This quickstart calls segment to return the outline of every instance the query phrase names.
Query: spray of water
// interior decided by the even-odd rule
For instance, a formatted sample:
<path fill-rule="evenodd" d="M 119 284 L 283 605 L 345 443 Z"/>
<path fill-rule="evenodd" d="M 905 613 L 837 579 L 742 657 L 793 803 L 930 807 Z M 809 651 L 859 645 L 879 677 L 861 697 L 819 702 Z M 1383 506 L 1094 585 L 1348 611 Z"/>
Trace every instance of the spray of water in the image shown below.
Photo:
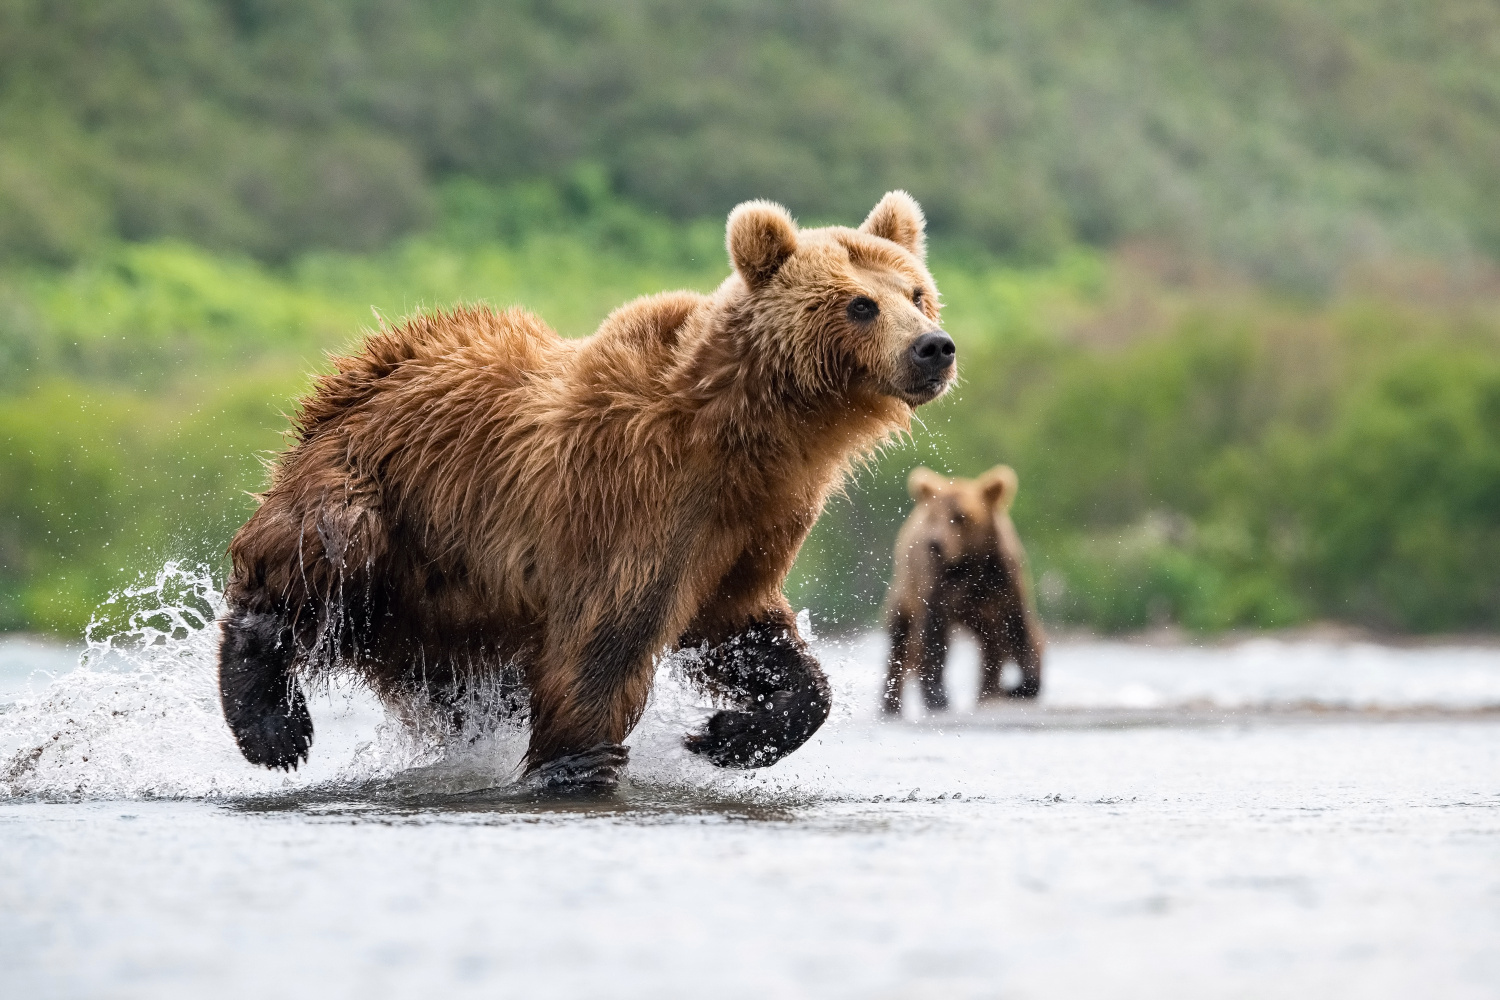
<path fill-rule="evenodd" d="M 403 723 L 365 689 L 335 676 L 308 691 L 317 733 L 310 761 L 292 774 L 264 771 L 246 763 L 235 746 L 219 706 L 216 665 L 223 591 L 207 567 L 168 562 L 155 573 L 109 596 L 91 620 L 78 666 L 0 710 L 0 800 L 293 797 L 391 799 L 453 795 L 514 784 L 526 741 L 525 721 L 487 710 L 504 701 L 502 678 L 493 693 L 477 685 L 466 731 L 441 736 Z M 642 789 L 751 793 L 778 785 L 750 774 L 721 772 L 685 751 L 680 739 L 711 711 L 682 673 L 690 652 L 662 658 L 648 708 L 631 738 L 630 780 Z M 848 717 L 848 699 L 838 698 L 831 726 Z"/>
<path fill-rule="evenodd" d="M 379 731 L 357 747 L 341 746 L 341 723 L 370 711 L 354 691 L 326 691 L 321 714 L 330 724 L 331 757 L 292 777 L 251 770 L 238 754 L 220 712 L 215 672 L 221 592 L 207 568 L 168 561 L 157 573 L 111 595 L 98 610 L 85 633 L 86 646 L 77 666 L 11 706 L 0 717 L 0 796 L 51 799 L 97 798 L 204 797 L 262 793 L 339 778 L 353 769 L 372 769 L 400 756 L 397 743 Z"/>

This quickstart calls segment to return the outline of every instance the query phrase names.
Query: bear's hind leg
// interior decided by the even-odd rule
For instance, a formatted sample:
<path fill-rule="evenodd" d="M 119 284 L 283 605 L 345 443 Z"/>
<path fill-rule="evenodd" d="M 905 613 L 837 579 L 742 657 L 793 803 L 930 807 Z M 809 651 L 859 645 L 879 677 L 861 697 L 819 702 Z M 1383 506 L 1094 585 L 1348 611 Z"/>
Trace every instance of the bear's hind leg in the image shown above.
<path fill-rule="evenodd" d="M 306 700 L 291 671 L 295 647 L 289 626 L 277 615 L 234 608 L 224 620 L 219 669 L 221 703 L 226 720 L 242 754 L 251 764 L 291 771 L 307 759 L 313 736 L 313 726 Z"/>
<path fill-rule="evenodd" d="M 821 726 L 831 710 L 832 696 L 828 680 L 797 631 L 788 609 L 775 608 L 754 620 L 732 638 L 709 651 L 695 664 L 699 681 L 708 689 L 731 697 L 745 707 L 717 711 L 699 731 L 685 738 L 685 746 L 720 767 L 751 768 L 772 765 L 804 744 Z"/>

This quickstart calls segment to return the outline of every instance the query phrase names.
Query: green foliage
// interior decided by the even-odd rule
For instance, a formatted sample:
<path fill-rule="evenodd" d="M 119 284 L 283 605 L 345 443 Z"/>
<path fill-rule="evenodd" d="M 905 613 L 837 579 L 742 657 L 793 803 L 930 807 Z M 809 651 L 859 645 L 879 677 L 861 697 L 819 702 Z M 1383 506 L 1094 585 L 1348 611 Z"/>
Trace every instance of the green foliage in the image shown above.
<path fill-rule="evenodd" d="M 404 3 L 399 0 L 0 0 L 0 626 L 76 631 L 105 591 L 162 557 L 218 560 L 308 375 L 376 320 L 468 299 L 529 306 L 566 335 L 582 335 L 629 297 L 675 287 L 712 288 L 725 274 L 722 215 L 744 197 L 778 198 L 811 222 L 857 220 L 887 188 L 909 188 L 928 211 L 947 327 L 961 345 L 962 386 L 867 467 L 819 524 L 790 581 L 793 598 L 843 626 L 876 618 L 913 463 L 969 475 L 1006 460 L 1023 481 L 1016 509 L 1047 619 L 1124 630 L 1166 620 L 1205 630 L 1331 617 L 1414 630 L 1500 626 L 1500 311 L 1493 294 L 1433 294 L 1456 275 L 1491 275 L 1500 247 L 1500 11 L 1489 0 L 1120 0 L 897 0 L 874 6 L 838 0 L 662 0 Z M 1406 302 L 1350 292 L 1394 277 L 1420 293 Z"/>
<path fill-rule="evenodd" d="M 932 261 L 945 296 L 944 324 L 960 343 L 961 384 L 948 400 L 922 410 L 910 436 L 879 454 L 832 503 L 800 557 L 788 591 L 827 624 L 849 628 L 876 622 L 890 568 L 893 536 L 910 508 L 903 482 L 915 463 L 970 476 L 1002 460 L 1016 468 L 1023 484 L 1013 512 L 1027 547 L 1045 620 L 1120 631 L 1168 621 L 1204 631 L 1332 617 L 1407 630 L 1500 627 L 1500 326 L 1498 303 L 1482 297 L 1416 306 L 1356 296 L 1325 305 L 1285 304 L 1261 294 L 1165 286 L 1117 258 L 1072 248 L 1044 266 L 1017 266 L 939 240 Z M 315 251 L 275 267 L 174 242 L 118 243 L 68 268 L 11 270 L 0 287 L 0 626 L 77 632 L 105 593 L 168 558 L 216 563 L 265 479 L 259 460 L 279 447 L 285 416 L 327 352 L 345 348 L 376 311 L 393 319 L 419 307 L 476 299 L 530 306 L 567 335 L 584 334 L 631 296 L 684 286 L 710 290 L 727 274 L 720 220 L 681 225 L 609 195 L 596 168 L 582 167 L 560 182 L 534 181 L 500 188 L 455 181 L 437 191 L 442 213 L 433 231 L 370 254 Z"/>
<path fill-rule="evenodd" d="M 302 379 L 241 374 L 230 386 L 157 399 L 72 380 L 54 380 L 24 393 L 0 398 L 0 629 L 23 628 L 78 634 L 106 592 L 129 582 L 141 571 L 169 558 L 218 563 L 227 538 L 254 508 L 247 491 L 262 482 L 259 456 L 279 445 L 277 404 L 306 384 Z"/>
<path fill-rule="evenodd" d="M 1349 398 L 1321 454 L 1315 457 L 1307 497 L 1309 508 L 1307 570 L 1330 604 L 1347 614 L 1402 628 L 1434 629 L 1473 626 L 1500 620 L 1500 357 L 1494 352 L 1426 348 L 1396 359 L 1378 378 Z"/>
<path fill-rule="evenodd" d="M 1097 247 L 1149 236 L 1295 290 L 1326 291 L 1349 266 L 1395 254 L 1455 259 L 1500 253 L 1500 10 L 1486 0 L 1431 0 L 1418 6 L 1386 0 L 1191 0 L 1171 1 L 894 0 L 875 6 L 836 0 L 659 0 L 405 3 L 400 0 L 118 0 L 0 0 L 0 256 L 57 262 L 89 257 L 99 240 L 177 238 L 217 251 L 284 263 L 314 248 L 369 252 L 425 227 L 441 209 L 441 181 L 464 176 L 489 184 L 566 177 L 580 159 L 597 164 L 597 185 L 680 221 L 718 216 L 745 197 L 774 197 L 809 217 L 851 219 L 892 186 L 912 189 L 951 245 L 1041 261 L 1080 241 Z"/>
<path fill-rule="evenodd" d="M 1044 618 L 1115 631 L 1172 621 L 1197 630 L 1281 626 L 1323 616 L 1396 630 L 1494 629 L 1500 619 L 1500 320 L 1493 309 L 1415 314 L 1390 304 L 1348 304 L 1317 310 L 1278 307 L 1263 301 L 1226 307 L 1195 303 L 1165 332 L 1108 351 L 1059 340 L 960 341 L 964 381 L 955 399 L 935 406 L 917 446 L 888 454 L 861 478 L 855 497 L 835 505 L 815 531 L 794 580 L 794 595 L 840 623 L 869 623 L 890 564 L 889 541 L 909 506 L 901 491 L 906 472 L 918 462 L 970 477 L 1000 460 L 1018 469 L 1022 487 L 1013 513 L 1027 546 Z M 974 305 L 949 295 L 956 328 Z"/>

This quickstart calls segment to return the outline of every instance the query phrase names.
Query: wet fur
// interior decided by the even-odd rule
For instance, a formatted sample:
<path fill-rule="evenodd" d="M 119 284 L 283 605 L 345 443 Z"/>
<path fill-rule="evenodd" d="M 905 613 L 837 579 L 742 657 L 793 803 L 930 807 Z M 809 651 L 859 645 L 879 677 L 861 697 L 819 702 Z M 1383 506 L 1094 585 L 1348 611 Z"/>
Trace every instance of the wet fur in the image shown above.
<path fill-rule="evenodd" d="M 688 740 L 689 747 L 724 767 L 769 764 L 799 746 L 823 722 L 831 702 L 826 681 L 797 631 L 781 585 L 806 534 L 853 460 L 909 424 L 912 408 L 947 387 L 916 382 L 904 357 L 912 337 L 936 328 L 938 296 L 921 258 L 921 213 L 907 195 L 887 195 L 861 229 L 799 230 L 779 206 L 750 202 L 731 215 L 727 234 L 735 271 L 712 296 L 680 291 L 635 300 L 610 315 L 592 337 L 565 341 L 526 311 L 465 307 L 420 315 L 371 335 L 302 401 L 292 446 L 280 457 L 260 507 L 232 541 L 220 681 L 227 720 L 248 760 L 274 767 L 296 766 L 312 737 L 300 720 L 298 679 L 350 671 L 405 713 L 455 713 L 464 686 L 520 668 L 532 725 L 526 767 L 549 781 L 589 783 L 588 760 L 609 771 L 624 762 L 621 744 L 645 708 L 656 654 L 668 647 L 702 647 L 702 682 L 733 703 Z M 855 294 L 874 295 L 883 306 L 879 323 L 855 329 L 844 309 Z M 915 286 L 928 293 L 919 306 L 909 300 Z M 733 657 L 711 652 L 735 641 Z"/>

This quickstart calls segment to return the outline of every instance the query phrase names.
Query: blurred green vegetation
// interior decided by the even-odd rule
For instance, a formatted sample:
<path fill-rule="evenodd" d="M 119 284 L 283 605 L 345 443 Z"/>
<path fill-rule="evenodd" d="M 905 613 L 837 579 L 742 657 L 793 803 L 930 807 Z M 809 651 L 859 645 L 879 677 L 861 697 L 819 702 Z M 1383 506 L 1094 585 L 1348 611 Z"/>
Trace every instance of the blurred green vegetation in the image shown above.
<path fill-rule="evenodd" d="M 909 509 L 903 479 L 916 462 L 966 476 L 1005 460 L 1022 475 L 1015 516 L 1028 546 L 1046 620 L 1120 631 L 1171 621 L 1199 630 L 1286 625 L 1327 616 L 1400 631 L 1497 627 L 1500 615 L 1500 294 L 1460 289 L 1413 299 L 1370 290 L 1311 304 L 1228 283 L 1172 280 L 1146 260 L 1074 248 L 1045 265 L 1018 265 L 939 241 L 931 259 L 946 301 L 944 323 L 961 345 L 962 384 L 950 399 L 923 410 L 911 437 L 883 451 L 831 506 L 800 559 L 789 589 L 825 623 L 852 628 L 877 620 L 895 530 Z M 566 180 L 490 188 L 466 180 L 441 187 L 439 224 L 375 254 L 315 251 L 276 267 L 172 242 L 121 243 L 68 268 L 11 269 L 0 284 L 0 350 L 7 359 L 0 391 L 0 627 L 76 631 L 102 596 L 170 556 L 217 563 L 265 478 L 258 459 L 278 449 L 285 416 L 323 359 L 382 316 L 470 298 L 533 307 L 568 335 L 587 334 L 608 311 L 634 295 L 682 286 L 710 290 L 727 272 L 719 220 L 678 225 L 601 191 L 596 168 L 579 168 Z"/>
<path fill-rule="evenodd" d="M 1045 338 L 960 340 L 965 380 L 955 399 L 936 408 L 912 452 L 890 456 L 865 475 L 857 496 L 833 507 L 800 565 L 798 598 L 856 623 L 866 621 L 890 571 L 889 540 L 910 506 L 902 491 L 904 472 L 918 461 L 955 474 L 974 475 L 1001 459 L 1022 476 L 1014 516 L 1027 544 L 1044 618 L 1110 631 L 1176 623 L 1198 631 L 1284 626 L 1327 617 L 1393 631 L 1495 629 L 1500 617 L 1500 298 L 1424 307 L 1420 312 L 1373 297 L 1312 308 L 1253 299 L 1227 304 L 1211 296 L 1188 296 L 1158 328 L 1113 348 Z M 976 305 L 949 297 L 954 314 Z"/>
<path fill-rule="evenodd" d="M 808 222 L 856 222 L 887 188 L 909 188 L 928 210 L 946 325 L 960 344 L 963 385 L 861 472 L 813 533 L 789 589 L 825 623 L 853 627 L 876 620 L 912 464 L 970 475 L 1005 460 L 1022 478 L 1016 509 L 1045 619 L 1112 631 L 1172 622 L 1202 631 L 1333 618 L 1395 630 L 1500 629 L 1500 8 L 1487 0 L 1117 0 L 898 0 L 875 6 L 836 0 L 661 0 L 402 3 L 398 0 L 0 0 L 0 627 L 77 632 L 106 592 L 173 557 L 219 564 L 309 374 L 376 320 L 465 299 L 527 305 L 568 336 L 588 333 L 609 310 L 639 293 L 715 286 L 725 274 L 722 216 L 743 197 L 782 199 Z"/>
<path fill-rule="evenodd" d="M 850 219 L 892 186 L 910 188 L 946 239 L 1027 260 L 1046 260 L 1077 242 L 1101 247 L 1144 235 L 1168 241 L 1285 288 L 1326 291 L 1348 267 L 1394 254 L 1462 258 L 1500 253 L 1500 14 L 1492 0 L 907 0 L 645 0 L 409 3 L 405 0 L 0 0 L 0 255 L 65 262 L 89 256 L 101 238 L 178 239 L 281 263 L 311 249 L 380 250 L 398 236 L 424 230 L 439 215 L 437 185 L 458 176 L 498 185 L 564 173 L 580 160 L 593 161 L 628 200 L 681 221 L 720 216 L 746 196 L 776 198 L 811 216 Z"/>

